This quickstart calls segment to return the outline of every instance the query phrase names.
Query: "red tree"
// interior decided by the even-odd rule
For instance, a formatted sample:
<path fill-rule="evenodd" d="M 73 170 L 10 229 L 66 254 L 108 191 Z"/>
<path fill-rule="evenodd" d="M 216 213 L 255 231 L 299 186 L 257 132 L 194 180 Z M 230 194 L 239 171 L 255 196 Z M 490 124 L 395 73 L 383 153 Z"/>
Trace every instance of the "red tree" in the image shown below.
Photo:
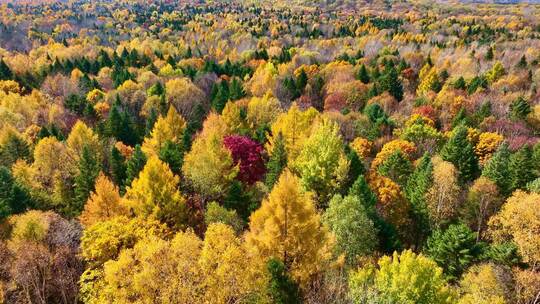
<path fill-rule="evenodd" d="M 226 136 L 223 141 L 226 148 L 231 151 L 232 157 L 235 164 L 239 164 L 239 170 L 238 179 L 243 182 L 250 185 L 261 179 L 265 173 L 265 166 L 263 156 L 264 150 L 262 146 L 258 143 L 245 136 L 233 135 L 229 136 Z"/>

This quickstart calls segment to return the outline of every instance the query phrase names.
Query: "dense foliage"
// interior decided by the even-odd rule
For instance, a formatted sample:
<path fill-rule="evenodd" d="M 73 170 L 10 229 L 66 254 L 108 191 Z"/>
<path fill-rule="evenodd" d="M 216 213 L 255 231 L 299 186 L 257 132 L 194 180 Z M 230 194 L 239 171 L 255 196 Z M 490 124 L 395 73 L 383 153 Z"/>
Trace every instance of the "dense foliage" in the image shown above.
<path fill-rule="evenodd" d="M 0 4 L 0 303 L 318 303 L 427 303 L 531 304 L 540 300 L 540 26 L 540 6 L 533 4 L 468 4 L 455 1 L 392 1 L 388 0 L 194 1 L 26 0 Z"/>

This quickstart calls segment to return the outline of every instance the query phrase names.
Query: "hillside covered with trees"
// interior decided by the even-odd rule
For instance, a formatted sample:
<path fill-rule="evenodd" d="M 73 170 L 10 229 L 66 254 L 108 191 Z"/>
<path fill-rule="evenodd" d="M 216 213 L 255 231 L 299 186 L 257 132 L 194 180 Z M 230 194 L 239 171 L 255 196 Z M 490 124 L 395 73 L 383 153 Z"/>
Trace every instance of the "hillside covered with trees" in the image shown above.
<path fill-rule="evenodd" d="M 0 4 L 0 303 L 153 303 L 402 304 L 540 304 L 540 91 L 540 7 L 533 4 L 477 4 L 425 1 L 143 1 L 78 0 L 72 1 L 18 1 Z"/>

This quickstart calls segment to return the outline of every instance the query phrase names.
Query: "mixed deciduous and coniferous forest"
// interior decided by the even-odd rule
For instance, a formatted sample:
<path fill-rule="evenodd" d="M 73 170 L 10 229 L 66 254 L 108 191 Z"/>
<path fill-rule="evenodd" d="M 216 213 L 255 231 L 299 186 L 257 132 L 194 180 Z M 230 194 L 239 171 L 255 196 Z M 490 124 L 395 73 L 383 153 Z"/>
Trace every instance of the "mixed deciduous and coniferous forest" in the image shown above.
<path fill-rule="evenodd" d="M 273 1 L 99 0 L 31 1 L 0 1 L 0 303 L 43 304 L 127 304 L 260 304 L 540 304 L 540 73 L 540 4 L 406 0 L 277 0 Z"/>

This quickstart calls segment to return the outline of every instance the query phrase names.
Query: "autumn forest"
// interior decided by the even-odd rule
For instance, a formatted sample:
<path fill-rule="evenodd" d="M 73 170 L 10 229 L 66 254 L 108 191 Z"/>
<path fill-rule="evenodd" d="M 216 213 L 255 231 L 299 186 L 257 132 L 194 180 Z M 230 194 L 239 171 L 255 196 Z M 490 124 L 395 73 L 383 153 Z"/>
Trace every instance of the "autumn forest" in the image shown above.
<path fill-rule="evenodd" d="M 43 304 L 199 304 L 540 304 L 540 75 L 540 5 L 529 3 L 506 4 L 416 0 L 277 0 L 273 1 L 137 0 L 0 0 L 0 303 Z"/>

